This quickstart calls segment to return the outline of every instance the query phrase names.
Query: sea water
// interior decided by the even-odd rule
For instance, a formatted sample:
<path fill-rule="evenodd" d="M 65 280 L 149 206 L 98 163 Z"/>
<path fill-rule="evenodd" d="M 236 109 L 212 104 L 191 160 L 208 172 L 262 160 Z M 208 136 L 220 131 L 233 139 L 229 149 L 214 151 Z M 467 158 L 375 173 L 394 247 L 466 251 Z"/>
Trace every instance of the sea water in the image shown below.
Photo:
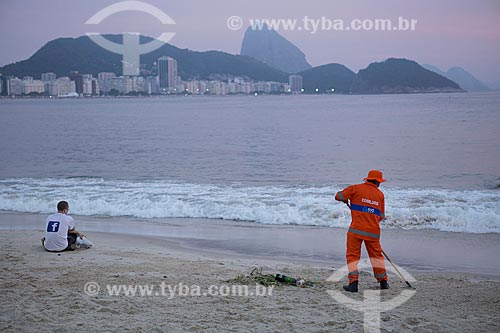
<path fill-rule="evenodd" d="M 51 213 L 58 200 L 70 200 L 72 215 L 131 216 L 143 218 L 196 217 L 251 221 L 268 224 L 289 224 L 346 227 L 350 220 L 348 208 L 334 200 L 333 195 L 347 185 L 362 182 L 369 169 L 381 169 L 388 181 L 380 186 L 386 196 L 386 228 L 427 229 L 473 233 L 500 232 L 500 93 L 441 94 L 350 96 L 339 95 L 295 96 L 267 96 L 112 98 L 0 100 L 0 211 Z"/>

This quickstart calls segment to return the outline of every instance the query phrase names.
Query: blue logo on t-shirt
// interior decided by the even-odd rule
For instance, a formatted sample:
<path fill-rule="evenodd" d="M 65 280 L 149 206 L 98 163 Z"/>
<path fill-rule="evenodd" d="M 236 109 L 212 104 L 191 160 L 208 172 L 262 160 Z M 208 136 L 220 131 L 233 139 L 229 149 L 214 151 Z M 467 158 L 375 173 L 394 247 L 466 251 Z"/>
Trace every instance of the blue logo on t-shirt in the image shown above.
<path fill-rule="evenodd" d="M 58 232 L 59 228 L 59 226 L 60 222 L 56 221 L 49 221 L 48 225 L 47 226 L 47 232 Z"/>

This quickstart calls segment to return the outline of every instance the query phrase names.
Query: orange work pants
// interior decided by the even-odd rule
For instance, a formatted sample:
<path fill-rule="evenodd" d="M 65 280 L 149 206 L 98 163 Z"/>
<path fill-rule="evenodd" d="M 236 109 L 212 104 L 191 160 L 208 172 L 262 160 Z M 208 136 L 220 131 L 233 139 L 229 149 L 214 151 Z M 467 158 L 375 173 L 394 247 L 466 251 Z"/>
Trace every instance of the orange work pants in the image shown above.
<path fill-rule="evenodd" d="M 348 272 L 349 283 L 357 281 L 359 277 L 358 264 L 361 254 L 361 246 L 364 241 L 365 246 L 368 253 L 375 277 L 377 281 L 388 280 L 380 243 L 379 239 L 369 240 L 363 240 L 350 233 L 347 233 L 347 245 L 346 256 L 349 273 Z"/>

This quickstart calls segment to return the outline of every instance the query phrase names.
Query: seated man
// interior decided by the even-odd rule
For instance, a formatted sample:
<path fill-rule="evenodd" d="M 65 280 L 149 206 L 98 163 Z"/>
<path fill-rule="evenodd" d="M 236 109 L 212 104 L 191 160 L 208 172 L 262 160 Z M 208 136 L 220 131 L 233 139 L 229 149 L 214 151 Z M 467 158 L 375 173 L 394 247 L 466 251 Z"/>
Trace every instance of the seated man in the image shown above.
<path fill-rule="evenodd" d="M 80 247 L 77 244 L 77 237 L 84 238 L 83 234 L 76 230 L 73 218 L 67 214 L 69 210 L 69 204 L 65 201 L 60 201 L 57 206 L 58 213 L 50 215 L 46 220 L 46 236 L 42 240 L 42 244 L 46 251 L 53 252 L 70 251 Z"/>

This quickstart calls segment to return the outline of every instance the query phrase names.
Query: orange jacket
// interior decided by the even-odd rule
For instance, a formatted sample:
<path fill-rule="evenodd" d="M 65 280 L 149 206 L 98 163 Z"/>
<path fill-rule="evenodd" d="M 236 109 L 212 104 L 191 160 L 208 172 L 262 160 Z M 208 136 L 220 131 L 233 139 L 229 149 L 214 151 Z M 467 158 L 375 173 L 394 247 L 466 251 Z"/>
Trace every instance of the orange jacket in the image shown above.
<path fill-rule="evenodd" d="M 380 191 L 376 185 L 369 182 L 350 186 L 335 195 L 335 199 L 339 201 L 350 201 L 352 221 L 348 232 L 356 235 L 356 237 L 367 240 L 379 239 L 380 235 L 380 221 L 385 218 L 385 207 L 384 194 Z"/>

